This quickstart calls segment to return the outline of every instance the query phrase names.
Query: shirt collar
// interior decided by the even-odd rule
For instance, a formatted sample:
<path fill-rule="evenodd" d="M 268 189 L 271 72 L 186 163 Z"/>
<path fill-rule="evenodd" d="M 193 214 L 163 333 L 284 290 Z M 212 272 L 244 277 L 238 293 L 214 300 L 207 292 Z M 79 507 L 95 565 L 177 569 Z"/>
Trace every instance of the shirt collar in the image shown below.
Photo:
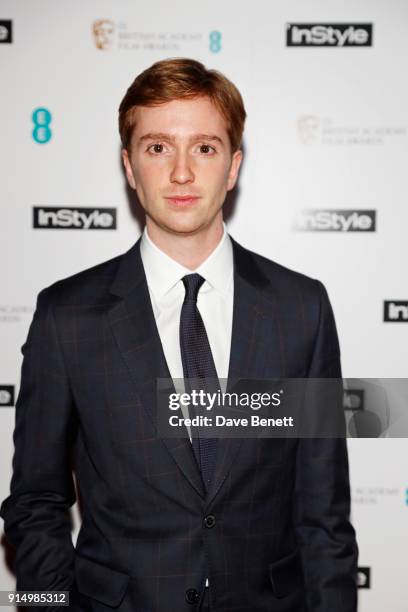
<path fill-rule="evenodd" d="M 205 279 L 209 285 L 225 296 L 228 291 L 233 274 L 233 257 L 232 244 L 223 221 L 223 234 L 219 243 L 209 256 L 194 270 L 188 269 L 164 253 L 150 238 L 145 225 L 141 240 L 140 251 L 149 289 L 153 294 L 154 298 L 158 301 L 177 284 L 182 277 L 193 272 L 199 273 Z M 206 291 L 205 282 L 201 290 Z"/>

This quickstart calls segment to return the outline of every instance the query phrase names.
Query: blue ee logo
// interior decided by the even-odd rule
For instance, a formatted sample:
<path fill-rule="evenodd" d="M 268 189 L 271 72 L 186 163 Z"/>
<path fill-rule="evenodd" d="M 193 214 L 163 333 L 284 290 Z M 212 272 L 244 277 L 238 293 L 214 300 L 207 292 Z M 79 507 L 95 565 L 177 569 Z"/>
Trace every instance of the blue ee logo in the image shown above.
<path fill-rule="evenodd" d="M 217 31 L 211 31 L 209 35 L 209 48 L 212 53 L 217 53 L 221 51 L 221 39 L 222 37 L 221 32 Z"/>
<path fill-rule="evenodd" d="M 32 132 L 32 136 L 35 142 L 42 144 L 49 142 L 52 136 L 52 131 L 49 126 L 52 120 L 52 116 L 50 112 L 47 108 L 40 107 L 34 110 L 32 114 L 32 119 L 34 126 Z"/>

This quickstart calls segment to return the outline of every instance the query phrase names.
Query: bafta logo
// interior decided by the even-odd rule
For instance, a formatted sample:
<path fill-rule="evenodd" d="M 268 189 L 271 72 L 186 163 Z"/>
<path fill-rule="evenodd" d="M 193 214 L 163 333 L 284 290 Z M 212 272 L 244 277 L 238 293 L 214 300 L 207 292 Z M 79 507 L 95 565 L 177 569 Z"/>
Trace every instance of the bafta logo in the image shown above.
<path fill-rule="evenodd" d="M 298 138 L 302 144 L 309 145 L 317 142 L 319 134 L 320 122 L 319 118 L 315 116 L 311 115 L 305 115 L 298 118 L 297 125 Z"/>
<path fill-rule="evenodd" d="M 93 22 L 92 30 L 93 34 L 94 41 L 97 48 L 103 50 L 107 50 L 111 47 L 113 39 L 114 27 L 114 22 L 108 19 L 100 19 Z"/>

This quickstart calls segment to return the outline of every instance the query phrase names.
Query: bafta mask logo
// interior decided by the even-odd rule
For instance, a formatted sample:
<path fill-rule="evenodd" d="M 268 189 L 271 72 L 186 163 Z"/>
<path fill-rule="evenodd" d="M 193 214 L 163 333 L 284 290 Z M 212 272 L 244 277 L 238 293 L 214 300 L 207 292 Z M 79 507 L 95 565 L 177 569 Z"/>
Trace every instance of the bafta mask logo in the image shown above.
<path fill-rule="evenodd" d="M 12 21 L 10 20 L 0 20 L 0 43 L 12 43 Z"/>
<path fill-rule="evenodd" d="M 114 27 L 114 23 L 112 20 L 104 19 L 100 19 L 93 22 L 92 30 L 93 34 L 94 41 L 97 48 L 103 50 L 107 50 L 111 47 L 113 40 Z"/>
<path fill-rule="evenodd" d="M 305 115 L 298 118 L 297 125 L 297 130 L 299 139 L 302 144 L 309 145 L 317 142 L 319 134 L 320 122 L 319 118 L 315 116 L 311 115 Z"/>
<path fill-rule="evenodd" d="M 0 388 L 0 407 L 9 407 L 14 405 L 14 386 L 6 385 L 1 385 Z"/>

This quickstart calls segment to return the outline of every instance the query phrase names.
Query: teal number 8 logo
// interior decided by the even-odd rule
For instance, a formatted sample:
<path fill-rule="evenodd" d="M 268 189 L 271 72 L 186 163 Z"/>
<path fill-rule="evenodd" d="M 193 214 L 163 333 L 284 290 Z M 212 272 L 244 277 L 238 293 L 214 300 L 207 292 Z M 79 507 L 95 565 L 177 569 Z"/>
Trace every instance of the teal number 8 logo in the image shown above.
<path fill-rule="evenodd" d="M 209 35 L 209 45 L 210 51 L 214 53 L 218 53 L 221 49 L 221 39 L 222 37 L 221 32 L 217 31 L 211 31 Z"/>
<path fill-rule="evenodd" d="M 34 128 L 32 131 L 32 137 L 37 143 L 42 144 L 49 142 L 52 136 L 52 132 L 49 126 L 52 120 L 52 116 L 49 110 L 45 108 L 41 107 L 33 111 L 32 116 L 32 120 L 34 124 Z"/>

